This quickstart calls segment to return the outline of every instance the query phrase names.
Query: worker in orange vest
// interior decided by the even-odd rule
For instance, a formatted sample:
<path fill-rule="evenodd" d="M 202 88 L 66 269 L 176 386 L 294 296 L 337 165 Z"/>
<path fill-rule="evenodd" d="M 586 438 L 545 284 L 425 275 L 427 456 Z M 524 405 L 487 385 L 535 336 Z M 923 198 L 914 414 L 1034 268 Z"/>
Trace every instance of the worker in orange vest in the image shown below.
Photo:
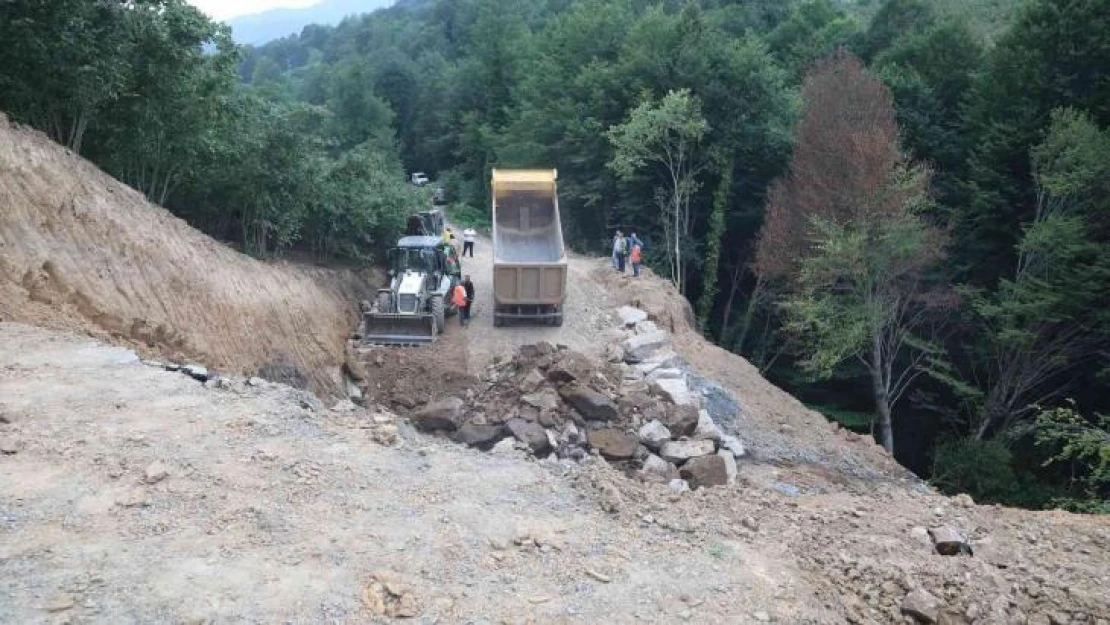
<path fill-rule="evenodd" d="M 469 321 L 469 309 L 466 291 L 465 287 L 460 283 L 454 287 L 452 291 L 451 302 L 459 312 L 460 326 L 466 326 Z"/>
<path fill-rule="evenodd" d="M 634 277 L 638 277 L 642 260 L 642 246 L 639 244 L 633 243 L 630 259 L 632 266 Z"/>

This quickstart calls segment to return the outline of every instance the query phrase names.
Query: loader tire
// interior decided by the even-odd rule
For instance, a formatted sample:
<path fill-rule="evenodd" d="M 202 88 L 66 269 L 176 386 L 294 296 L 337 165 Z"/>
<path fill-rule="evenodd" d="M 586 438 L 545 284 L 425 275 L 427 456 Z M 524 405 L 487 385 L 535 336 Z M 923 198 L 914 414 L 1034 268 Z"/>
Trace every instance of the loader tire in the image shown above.
<path fill-rule="evenodd" d="M 442 333 L 444 331 L 446 322 L 444 301 L 442 296 L 437 295 L 431 297 L 430 305 L 434 320 L 436 334 Z"/>
<path fill-rule="evenodd" d="M 392 312 L 392 297 L 390 293 L 386 292 L 382 292 L 377 295 L 375 303 L 376 307 L 378 313 L 388 313 Z"/>

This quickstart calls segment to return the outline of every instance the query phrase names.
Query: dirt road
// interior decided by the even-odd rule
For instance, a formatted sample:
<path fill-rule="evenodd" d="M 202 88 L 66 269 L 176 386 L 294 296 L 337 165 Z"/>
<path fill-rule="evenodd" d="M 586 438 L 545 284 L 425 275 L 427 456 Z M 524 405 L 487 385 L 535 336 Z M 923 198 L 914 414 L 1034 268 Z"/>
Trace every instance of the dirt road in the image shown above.
<path fill-rule="evenodd" d="M 624 481 L 602 462 L 574 470 L 556 463 L 489 455 L 417 436 L 392 449 L 371 442 L 360 413 L 309 411 L 290 388 L 275 386 L 208 389 L 186 376 L 139 364 L 128 351 L 17 324 L 0 323 L 0 411 L 0 436 L 18 451 L 0 456 L 0 623 L 356 623 L 375 622 L 362 596 L 373 572 L 388 571 L 410 584 L 422 623 L 514 623 L 743 622 L 764 611 L 790 622 L 834 622 L 792 564 L 737 540 L 726 525 L 708 533 L 691 533 L 683 512 L 654 511 L 678 529 L 641 521 L 653 509 L 643 501 L 617 504 L 617 515 L 603 512 L 594 482 Z"/>
<path fill-rule="evenodd" d="M 589 355 L 599 355 L 614 330 L 612 296 L 590 277 L 594 267 L 594 260 L 573 254 L 569 255 L 567 289 L 566 316 L 562 327 L 527 325 L 511 325 L 494 329 L 492 313 L 493 309 L 493 257 L 490 239 L 478 236 L 473 257 L 462 258 L 464 274 L 470 274 L 475 285 L 476 297 L 473 322 L 465 331 L 471 374 L 479 374 L 495 357 L 511 355 L 517 347 L 542 340 L 565 345 Z M 459 331 L 455 322 L 448 324 L 451 332 Z"/>

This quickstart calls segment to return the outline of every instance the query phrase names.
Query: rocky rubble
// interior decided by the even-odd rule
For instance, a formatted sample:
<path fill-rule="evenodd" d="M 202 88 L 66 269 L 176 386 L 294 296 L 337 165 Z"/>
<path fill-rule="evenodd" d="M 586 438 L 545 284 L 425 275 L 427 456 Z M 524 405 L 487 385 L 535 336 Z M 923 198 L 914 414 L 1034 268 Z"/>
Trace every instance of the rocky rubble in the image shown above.
<path fill-rule="evenodd" d="M 520 347 L 510 360 L 490 366 L 483 379 L 463 397 L 449 397 L 428 404 L 410 415 L 413 424 L 422 431 L 440 434 L 455 441 L 484 450 L 501 449 L 509 443 L 542 459 L 551 455 L 576 462 L 596 454 L 644 480 L 666 483 L 683 481 L 680 487 L 698 488 L 736 483 L 738 457 L 744 456 L 744 445 L 735 437 L 724 434 L 701 404 L 700 395 L 691 389 L 675 353 L 668 348 L 668 334 L 655 325 L 642 310 L 624 306 L 616 312 L 625 334 L 618 344 L 609 345 L 607 362 L 594 361 L 579 352 L 545 342 Z"/>

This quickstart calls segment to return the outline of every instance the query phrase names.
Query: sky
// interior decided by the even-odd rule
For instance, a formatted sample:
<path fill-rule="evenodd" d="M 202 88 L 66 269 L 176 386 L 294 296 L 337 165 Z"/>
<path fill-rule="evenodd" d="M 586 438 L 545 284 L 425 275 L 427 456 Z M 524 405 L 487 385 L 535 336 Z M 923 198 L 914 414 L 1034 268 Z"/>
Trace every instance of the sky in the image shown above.
<path fill-rule="evenodd" d="M 239 16 L 252 14 L 275 8 L 293 8 L 304 7 L 319 3 L 321 0 L 187 0 L 192 4 L 216 20 L 224 20 Z"/>

